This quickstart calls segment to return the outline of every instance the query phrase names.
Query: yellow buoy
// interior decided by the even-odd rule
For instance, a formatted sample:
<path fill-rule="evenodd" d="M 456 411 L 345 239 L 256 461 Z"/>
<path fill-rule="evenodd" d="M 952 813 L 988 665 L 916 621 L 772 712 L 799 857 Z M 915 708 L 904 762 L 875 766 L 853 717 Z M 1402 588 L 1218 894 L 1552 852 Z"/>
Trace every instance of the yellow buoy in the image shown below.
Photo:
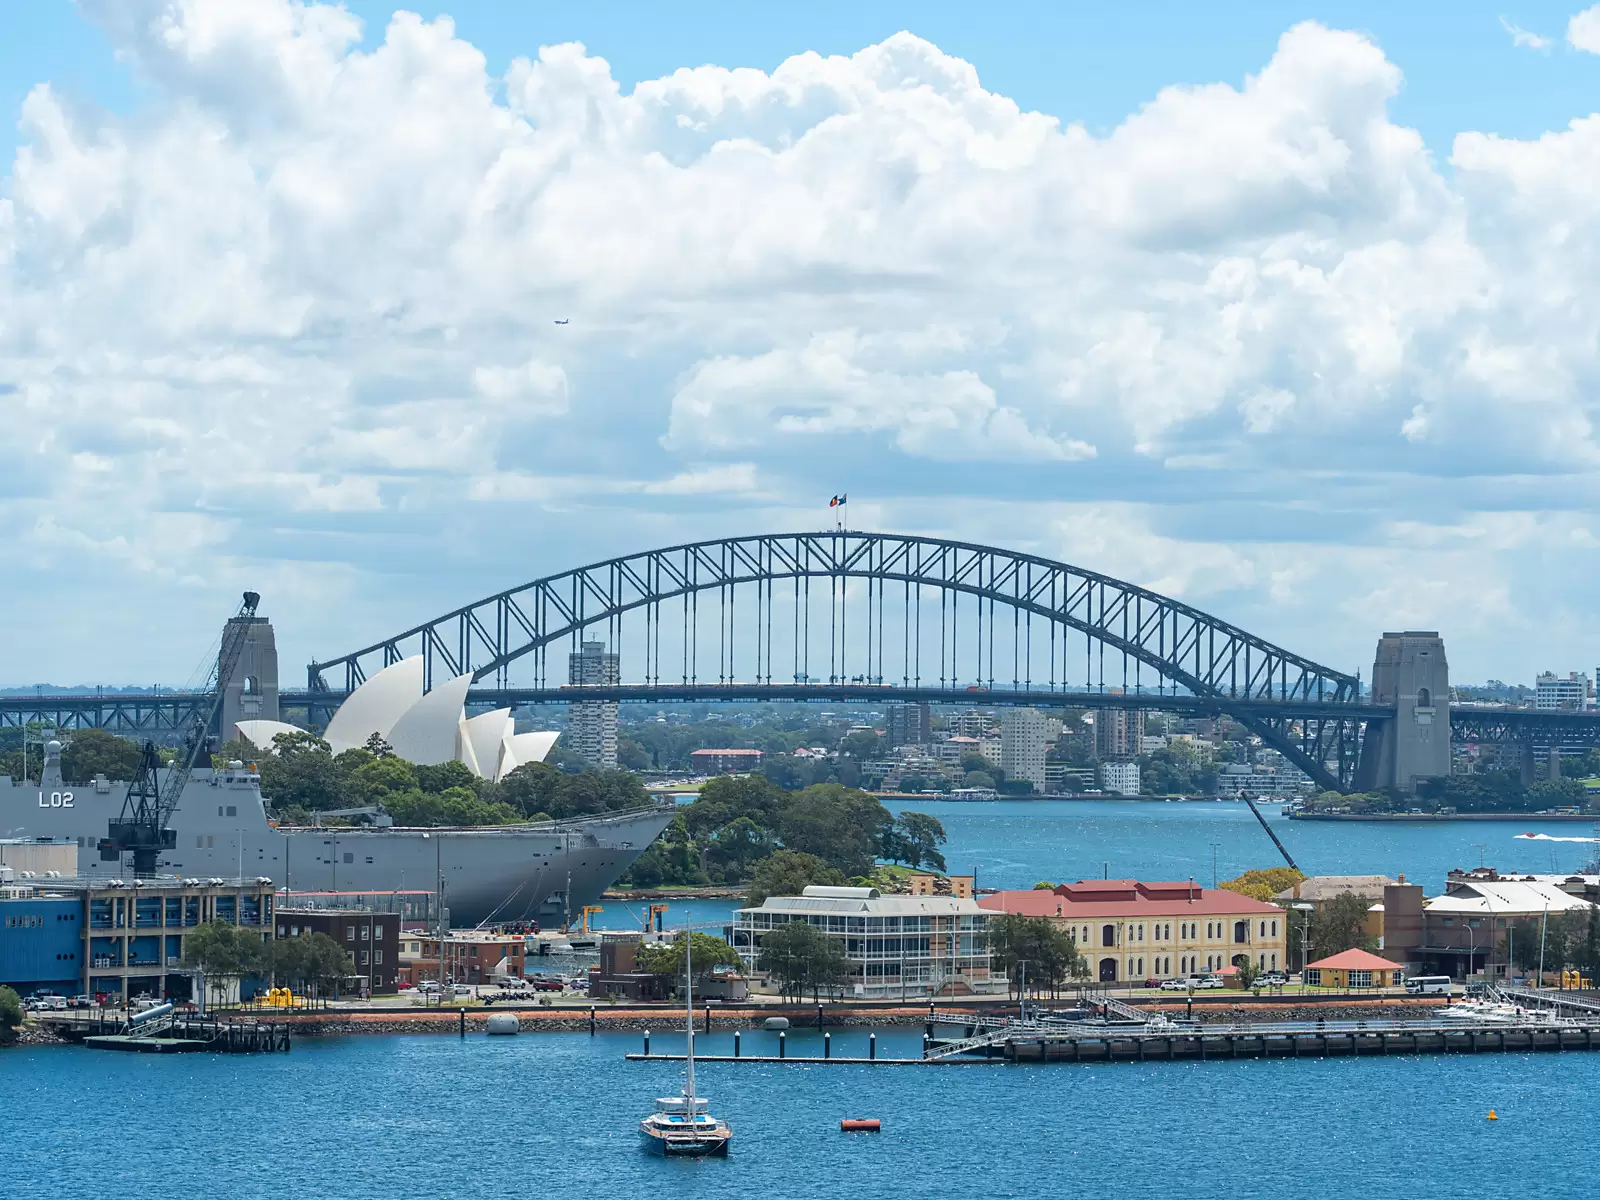
<path fill-rule="evenodd" d="M 1498 1118 L 1496 1111 L 1492 1109 L 1487 1113 L 1487 1119 L 1491 1121 L 1496 1121 Z"/>

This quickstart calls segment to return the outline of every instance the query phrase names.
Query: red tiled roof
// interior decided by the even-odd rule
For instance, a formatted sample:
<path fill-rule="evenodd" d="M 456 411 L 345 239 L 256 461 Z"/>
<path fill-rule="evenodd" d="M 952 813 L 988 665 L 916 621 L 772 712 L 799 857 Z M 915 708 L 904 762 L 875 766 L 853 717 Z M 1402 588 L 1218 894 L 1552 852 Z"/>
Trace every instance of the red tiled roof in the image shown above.
<path fill-rule="evenodd" d="M 714 755 L 718 756 L 741 755 L 753 755 L 760 756 L 763 752 L 758 749 L 707 749 L 696 750 L 691 752 L 691 757 L 698 755 Z"/>
<path fill-rule="evenodd" d="M 1117 917 L 1211 916 L 1252 914 L 1282 915 L 1283 909 L 1223 889 L 1205 889 L 1187 882 L 1144 882 L 1132 880 L 1088 880 L 1059 886 L 1053 890 L 1025 890 L 1003 891 L 978 897 L 979 907 L 1019 915 L 1061 917 L 1066 920 Z"/>
<path fill-rule="evenodd" d="M 1364 970 L 1381 970 L 1390 971 L 1400 969 L 1400 964 L 1357 948 L 1352 948 L 1309 964 L 1307 969 Z"/>

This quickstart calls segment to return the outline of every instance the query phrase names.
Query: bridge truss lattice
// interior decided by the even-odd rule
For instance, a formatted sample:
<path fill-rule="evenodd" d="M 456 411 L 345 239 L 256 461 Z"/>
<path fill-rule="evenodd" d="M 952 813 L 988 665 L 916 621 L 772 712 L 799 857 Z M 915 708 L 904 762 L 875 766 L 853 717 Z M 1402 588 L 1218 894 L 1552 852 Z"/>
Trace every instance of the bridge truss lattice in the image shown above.
<path fill-rule="evenodd" d="M 716 539 L 607 559 L 497 593 L 349 654 L 308 666 L 311 694 L 351 691 L 377 670 L 416 653 L 424 657 L 426 686 L 469 672 L 484 687 L 508 691 L 515 673 L 533 690 L 551 686 L 551 650 L 600 637 L 646 685 L 715 685 L 719 694 L 761 696 L 764 688 L 876 686 L 924 693 L 931 686 L 979 703 L 982 693 L 1080 693 L 1184 696 L 1215 702 L 1327 788 L 1349 783 L 1360 747 L 1358 678 L 1321 665 L 1170 597 L 1073 565 L 1007 550 L 938 538 L 840 530 Z M 565 683 L 566 660 L 557 658 L 556 679 Z"/>

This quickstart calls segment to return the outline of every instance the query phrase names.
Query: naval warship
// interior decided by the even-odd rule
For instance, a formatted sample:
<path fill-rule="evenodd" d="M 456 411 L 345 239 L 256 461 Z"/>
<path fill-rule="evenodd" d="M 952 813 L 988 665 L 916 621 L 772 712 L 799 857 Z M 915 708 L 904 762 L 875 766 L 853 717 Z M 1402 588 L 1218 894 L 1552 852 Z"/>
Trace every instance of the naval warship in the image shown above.
<path fill-rule="evenodd" d="M 565 820 L 479 828 L 411 828 L 384 824 L 369 826 L 293 826 L 269 820 L 254 767 L 234 761 L 222 769 L 193 771 L 167 824 L 176 832 L 176 848 L 160 852 L 157 872 L 184 877 L 268 878 L 293 892 L 391 893 L 404 892 L 440 893 L 451 924 L 457 927 L 535 920 L 546 926 L 565 924 L 611 885 L 673 820 L 671 805 Z M 49 741 L 40 784 L 0 776 L 0 838 L 66 838 L 78 843 L 80 875 L 132 878 L 124 861 L 102 862 L 95 849 L 122 808 L 128 785 L 102 778 L 77 786 L 63 783 L 60 766 L 61 742 Z"/>

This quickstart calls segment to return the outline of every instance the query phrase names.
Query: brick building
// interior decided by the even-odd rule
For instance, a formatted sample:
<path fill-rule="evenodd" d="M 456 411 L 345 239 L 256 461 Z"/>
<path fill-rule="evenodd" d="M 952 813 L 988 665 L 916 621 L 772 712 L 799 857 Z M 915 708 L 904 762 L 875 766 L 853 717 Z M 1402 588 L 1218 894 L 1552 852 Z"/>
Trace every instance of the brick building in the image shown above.
<path fill-rule="evenodd" d="M 350 955 L 355 967 L 355 985 L 372 995 L 394 994 L 398 991 L 400 958 L 399 950 L 400 922 L 397 916 L 366 911 L 314 909 L 279 909 L 276 918 L 276 936 L 281 939 L 321 933 L 334 940 Z"/>

